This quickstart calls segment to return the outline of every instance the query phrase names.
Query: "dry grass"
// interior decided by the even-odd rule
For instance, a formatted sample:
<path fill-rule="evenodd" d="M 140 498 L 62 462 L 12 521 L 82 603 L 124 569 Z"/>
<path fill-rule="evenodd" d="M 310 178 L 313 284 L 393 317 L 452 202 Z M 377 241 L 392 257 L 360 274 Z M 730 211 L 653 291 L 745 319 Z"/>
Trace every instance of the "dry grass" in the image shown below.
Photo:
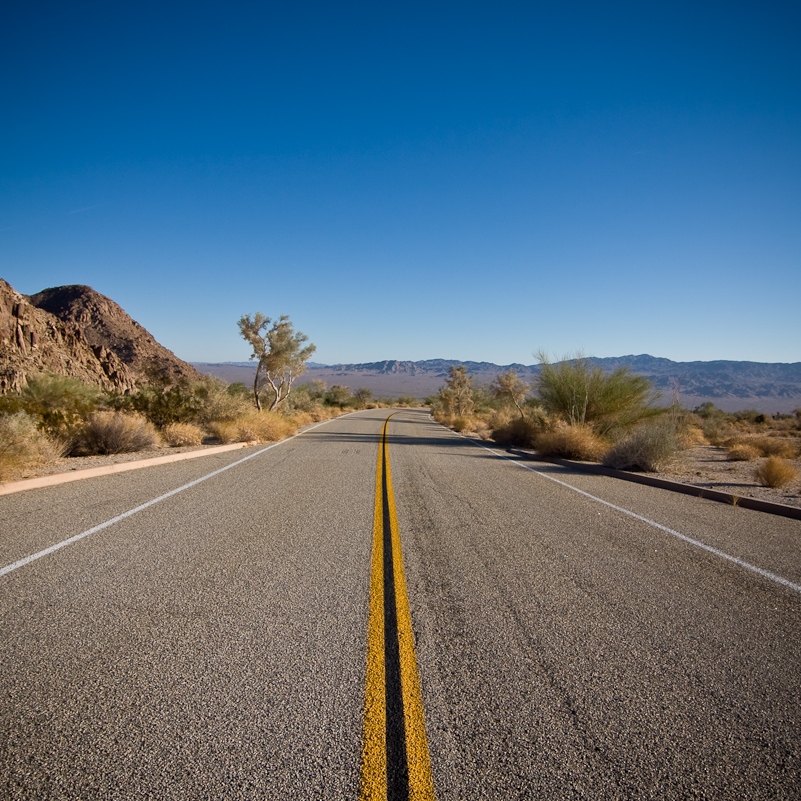
<path fill-rule="evenodd" d="M 461 433 L 462 432 L 471 431 L 475 430 L 476 422 L 475 417 L 468 415 L 455 415 L 451 417 L 450 427 L 454 430 Z"/>
<path fill-rule="evenodd" d="M 736 443 L 727 447 L 727 456 L 730 461 L 754 461 L 761 457 L 761 453 L 759 449 L 751 445 L 744 443 Z"/>
<path fill-rule="evenodd" d="M 785 437 L 763 436 L 738 436 L 727 440 L 722 444 L 728 451 L 736 447 L 746 446 L 757 451 L 758 455 L 763 457 L 776 456 L 786 459 L 795 458 L 798 454 L 798 447 L 794 441 Z"/>
<path fill-rule="evenodd" d="M 526 448 L 535 448 L 539 437 L 543 431 L 543 426 L 540 420 L 523 419 L 518 415 L 502 423 L 496 422 L 492 429 L 492 439 L 499 444 L 515 446 Z"/>
<path fill-rule="evenodd" d="M 162 433 L 164 440 L 171 446 L 175 447 L 201 445 L 203 441 L 204 435 L 203 430 L 197 426 L 189 423 L 174 423 L 167 426 Z"/>
<path fill-rule="evenodd" d="M 582 461 L 599 461 L 604 455 L 608 449 L 607 443 L 596 434 L 590 427 L 581 425 L 560 425 L 552 430 L 541 433 L 536 440 L 536 450 L 543 455 L 557 456 Z"/>
<path fill-rule="evenodd" d="M 700 445 L 704 445 L 708 443 L 701 426 L 695 425 L 680 426 L 677 436 L 679 449 L 685 450 Z"/>
<path fill-rule="evenodd" d="M 258 441 L 262 442 L 282 440 L 294 435 L 298 431 L 295 422 L 277 413 L 255 411 L 239 419 L 240 431 L 243 441 Z"/>
<path fill-rule="evenodd" d="M 39 430 L 33 417 L 22 411 L 15 414 L 0 416 L 0 481 L 8 481 L 21 475 L 25 469 L 32 468 L 51 463 L 64 454 L 62 445 L 52 440 Z"/>
<path fill-rule="evenodd" d="M 612 447 L 603 459 L 604 465 L 625 470 L 640 470 L 650 472 L 658 472 L 666 467 L 675 459 L 679 446 L 674 424 L 668 419 L 640 425 Z"/>
<path fill-rule="evenodd" d="M 216 421 L 209 424 L 208 429 L 211 435 L 224 443 L 243 442 L 264 442 L 281 440 L 294 435 L 298 429 L 298 425 L 294 420 L 277 413 L 264 411 L 260 412 L 255 410 L 232 421 Z"/>
<path fill-rule="evenodd" d="M 152 424 L 141 416 L 109 411 L 110 412 L 95 412 L 83 428 L 78 449 L 81 455 L 110 454 L 133 452 L 155 447 L 160 440 Z"/>
<path fill-rule="evenodd" d="M 760 485 L 773 488 L 780 488 L 785 486 L 796 480 L 799 474 L 795 467 L 788 461 L 777 456 L 770 456 L 754 470 L 754 478 Z"/>
<path fill-rule="evenodd" d="M 228 444 L 242 441 L 240 437 L 240 431 L 237 421 L 212 421 L 207 424 L 207 429 L 210 435 L 223 444 Z"/>

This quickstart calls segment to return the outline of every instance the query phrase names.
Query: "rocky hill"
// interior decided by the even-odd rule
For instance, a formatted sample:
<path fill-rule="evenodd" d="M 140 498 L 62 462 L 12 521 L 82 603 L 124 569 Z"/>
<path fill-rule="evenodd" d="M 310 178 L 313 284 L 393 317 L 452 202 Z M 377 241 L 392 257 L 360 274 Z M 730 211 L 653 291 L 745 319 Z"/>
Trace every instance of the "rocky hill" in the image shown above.
<path fill-rule="evenodd" d="M 75 285 L 48 289 L 31 296 L 19 294 L 6 282 L 0 278 L 0 394 L 17 391 L 25 385 L 29 375 L 43 372 L 76 377 L 107 390 L 129 392 L 153 369 L 171 379 L 201 377 L 195 369 L 158 343 L 147 330 L 133 320 L 119 305 L 87 286 Z"/>

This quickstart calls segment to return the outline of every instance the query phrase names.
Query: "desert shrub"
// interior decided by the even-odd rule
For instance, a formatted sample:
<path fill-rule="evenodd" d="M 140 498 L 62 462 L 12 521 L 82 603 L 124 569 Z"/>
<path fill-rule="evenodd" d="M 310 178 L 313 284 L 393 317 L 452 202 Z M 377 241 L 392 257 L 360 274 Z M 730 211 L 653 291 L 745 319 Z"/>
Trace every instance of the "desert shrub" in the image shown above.
<path fill-rule="evenodd" d="M 34 417 L 24 412 L 20 411 L 13 414 L 0 416 L 0 481 L 7 481 L 24 469 L 50 463 L 63 454 L 61 447 L 40 430 Z"/>
<path fill-rule="evenodd" d="M 241 441 L 239 425 L 236 421 L 213 421 L 207 424 L 207 430 L 212 437 L 223 444 L 228 444 Z"/>
<path fill-rule="evenodd" d="M 758 448 L 763 456 L 776 456 L 787 459 L 793 459 L 797 454 L 797 449 L 793 442 L 785 438 L 764 436 L 751 439 L 749 443 Z"/>
<path fill-rule="evenodd" d="M 757 459 L 761 456 L 759 449 L 749 444 L 740 442 L 741 443 L 735 443 L 727 447 L 727 458 L 731 461 L 753 461 Z"/>
<path fill-rule="evenodd" d="M 306 412 L 295 412 L 292 416 L 296 426 L 299 428 L 312 424 L 314 420 L 310 414 Z"/>
<path fill-rule="evenodd" d="M 354 397 L 358 405 L 358 408 L 363 409 L 368 408 L 368 406 L 373 397 L 373 391 L 367 388 L 359 388 L 354 393 Z"/>
<path fill-rule="evenodd" d="M 588 425 L 570 425 L 562 424 L 549 431 L 544 431 L 536 439 L 536 450 L 543 455 L 557 456 L 584 461 L 596 461 L 602 458 L 608 447 L 607 443 L 594 432 Z"/>
<path fill-rule="evenodd" d="M 277 441 L 293 435 L 297 432 L 297 424 L 291 419 L 279 413 L 264 411 L 260 412 L 255 409 L 233 421 L 218 421 L 210 423 L 208 427 L 210 434 L 223 443 L 242 442 L 256 442 Z"/>
<path fill-rule="evenodd" d="M 53 439 L 68 442 L 76 438 L 78 429 L 83 422 L 96 408 L 101 399 L 101 393 L 97 387 L 85 384 L 78 379 L 65 376 L 43 374 L 29 377 L 27 383 L 18 396 L 21 409 L 38 418 L 38 427 Z"/>
<path fill-rule="evenodd" d="M 418 398 L 409 394 L 403 394 L 398 397 L 397 401 L 397 405 L 405 407 L 417 407 L 421 404 Z"/>
<path fill-rule="evenodd" d="M 311 384 L 303 384 L 296 387 L 287 399 L 285 408 L 287 413 L 302 412 L 310 412 L 314 407 L 322 404 L 322 399 L 325 393 L 318 393 L 317 389 Z"/>
<path fill-rule="evenodd" d="M 204 433 L 202 429 L 195 425 L 190 423 L 172 423 L 163 430 L 162 435 L 167 444 L 174 447 L 199 445 L 203 443 Z"/>
<path fill-rule="evenodd" d="M 173 384 L 169 383 L 168 378 L 162 378 L 152 384 L 141 389 L 127 400 L 134 410 L 142 415 L 156 427 L 162 429 L 173 423 L 184 423 L 193 422 L 197 417 L 202 405 L 202 400 L 197 396 L 189 382 L 183 381 Z"/>
<path fill-rule="evenodd" d="M 492 429 L 491 435 L 493 440 L 499 444 L 516 446 L 533 449 L 536 445 L 538 436 L 542 433 L 541 427 L 531 420 L 521 418 L 516 416 L 505 425 Z"/>
<path fill-rule="evenodd" d="M 333 385 L 327 392 L 325 396 L 325 403 L 332 406 L 338 406 L 343 408 L 353 404 L 355 400 L 348 386 L 337 385 Z"/>
<path fill-rule="evenodd" d="M 694 408 L 693 414 L 700 419 L 702 432 L 706 440 L 713 445 L 719 445 L 732 435 L 733 431 L 732 424 L 734 417 L 715 406 L 712 402 L 706 402 Z"/>
<path fill-rule="evenodd" d="M 458 432 L 473 431 L 475 428 L 476 423 L 475 418 L 469 415 L 456 415 L 451 418 L 449 427 Z"/>
<path fill-rule="evenodd" d="M 622 367 L 610 373 L 605 372 L 582 356 L 552 364 L 545 355 L 540 353 L 540 371 L 537 388 L 537 396 L 546 412 L 560 418 L 570 425 L 580 427 L 590 426 L 598 433 L 602 435 L 614 429 L 626 428 L 659 412 L 650 406 L 655 397 L 651 385 L 647 378 L 632 373 L 628 367 Z"/>
<path fill-rule="evenodd" d="M 205 425 L 212 421 L 227 421 L 234 420 L 245 414 L 254 407 L 248 390 L 241 383 L 228 386 L 218 379 L 209 378 L 192 385 L 191 390 L 196 399 L 194 415 L 195 422 Z"/>
<path fill-rule="evenodd" d="M 658 472 L 675 459 L 679 446 L 675 425 L 671 419 L 663 419 L 638 426 L 619 441 L 607 452 L 603 459 L 603 465 L 625 470 L 640 470 L 650 472 Z"/>
<path fill-rule="evenodd" d="M 762 436 L 741 436 L 728 438 L 722 444 L 727 450 L 739 446 L 747 446 L 757 451 L 759 457 L 777 456 L 782 458 L 791 459 L 797 455 L 797 447 L 792 440 L 780 437 Z"/>
<path fill-rule="evenodd" d="M 333 418 L 339 415 L 342 411 L 337 407 L 325 406 L 318 404 L 314 404 L 307 413 L 314 422 L 322 422 Z"/>
<path fill-rule="evenodd" d="M 733 413 L 734 420 L 739 423 L 745 423 L 758 426 L 768 424 L 772 421 L 772 418 L 766 414 L 754 409 L 749 409 L 736 412 Z"/>
<path fill-rule="evenodd" d="M 770 456 L 754 470 L 754 478 L 760 485 L 772 488 L 780 488 L 792 482 L 798 478 L 798 472 L 794 466 L 788 461 L 777 456 Z"/>
<path fill-rule="evenodd" d="M 78 448 L 79 453 L 83 455 L 102 454 L 113 454 L 131 452 L 152 448 L 158 444 L 158 436 L 151 422 L 138 415 L 132 415 L 117 411 L 95 412 L 87 422 L 82 431 Z"/>
<path fill-rule="evenodd" d="M 524 417 L 520 417 L 516 412 L 507 407 L 493 413 L 489 419 L 493 440 L 499 444 L 531 448 L 536 447 L 538 437 L 547 429 L 549 422 L 547 415 L 539 408 L 526 408 Z"/>
<path fill-rule="evenodd" d="M 687 449 L 695 446 L 708 444 L 701 427 L 695 425 L 681 423 L 677 432 L 677 441 L 680 449 Z"/>

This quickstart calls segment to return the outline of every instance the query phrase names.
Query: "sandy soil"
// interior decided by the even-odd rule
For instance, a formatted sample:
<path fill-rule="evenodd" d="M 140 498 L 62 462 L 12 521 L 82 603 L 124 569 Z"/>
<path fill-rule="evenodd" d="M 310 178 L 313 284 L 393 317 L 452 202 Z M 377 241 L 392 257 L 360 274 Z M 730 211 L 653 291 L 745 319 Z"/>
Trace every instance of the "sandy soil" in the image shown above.
<path fill-rule="evenodd" d="M 750 462 L 737 462 L 728 460 L 724 449 L 708 445 L 701 445 L 680 453 L 679 457 L 675 464 L 663 471 L 660 476 L 683 483 L 717 490 L 741 497 L 750 497 L 801 508 L 801 478 L 797 479 L 789 485 L 780 489 L 772 489 L 758 485 L 753 476 L 754 470 L 762 460 Z M 792 461 L 801 476 L 801 459 Z"/>

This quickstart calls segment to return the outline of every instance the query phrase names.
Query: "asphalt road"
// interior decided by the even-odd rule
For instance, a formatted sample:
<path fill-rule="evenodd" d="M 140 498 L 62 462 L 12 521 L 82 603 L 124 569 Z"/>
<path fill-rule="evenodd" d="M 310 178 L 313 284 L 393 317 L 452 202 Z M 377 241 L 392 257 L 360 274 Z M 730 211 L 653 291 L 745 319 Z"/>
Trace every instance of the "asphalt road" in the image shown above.
<path fill-rule="evenodd" d="M 801 522 L 533 462 L 515 463 L 438 426 L 422 410 L 402 410 L 387 426 L 387 442 L 433 782 L 437 799 L 801 798 Z M 119 517 L 80 540 L 0 576 L 0 798 L 19 799 L 333 799 L 359 797 L 378 450 L 387 410 L 373 410 L 333 421 L 239 463 L 247 450 L 0 497 L 0 568 Z M 788 582 L 789 586 L 679 538 L 679 533 Z M 233 466 L 125 517 L 121 515 L 229 465 Z"/>

